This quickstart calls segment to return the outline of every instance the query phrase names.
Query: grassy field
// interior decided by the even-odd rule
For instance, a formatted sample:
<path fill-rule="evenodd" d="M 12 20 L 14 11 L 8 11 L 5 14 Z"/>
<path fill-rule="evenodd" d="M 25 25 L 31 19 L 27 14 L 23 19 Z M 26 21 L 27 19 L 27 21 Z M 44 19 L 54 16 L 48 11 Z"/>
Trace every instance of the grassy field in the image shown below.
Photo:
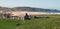
<path fill-rule="evenodd" d="M 18 29 L 16 28 L 21 29 L 60 29 L 60 15 L 50 15 L 49 18 L 37 18 L 29 20 L 16 20 L 8 19 L 4 19 L 0 18 L 0 29 Z M 17 21 L 20 25 L 21 26 L 16 26 Z"/>

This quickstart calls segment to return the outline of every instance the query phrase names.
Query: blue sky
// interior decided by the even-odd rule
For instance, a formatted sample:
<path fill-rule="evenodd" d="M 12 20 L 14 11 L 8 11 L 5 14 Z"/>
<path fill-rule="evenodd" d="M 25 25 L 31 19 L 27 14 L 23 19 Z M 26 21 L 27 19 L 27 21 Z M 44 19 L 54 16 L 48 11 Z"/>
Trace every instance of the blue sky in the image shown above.
<path fill-rule="evenodd" d="M 0 6 L 7 7 L 35 7 L 42 8 L 55 9 L 60 9 L 60 0 L 0 0 Z"/>

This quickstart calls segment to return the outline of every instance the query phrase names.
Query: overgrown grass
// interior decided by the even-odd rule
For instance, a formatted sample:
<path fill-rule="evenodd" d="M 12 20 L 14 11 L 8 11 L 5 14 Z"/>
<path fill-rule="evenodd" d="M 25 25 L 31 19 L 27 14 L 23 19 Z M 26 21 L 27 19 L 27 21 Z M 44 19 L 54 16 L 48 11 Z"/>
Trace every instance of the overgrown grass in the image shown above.
<path fill-rule="evenodd" d="M 25 21 L 27 20 L 23 21 L 20 21 L 21 26 L 19 28 L 21 29 L 23 26 L 23 29 L 60 29 L 60 19 L 50 18 L 38 18 L 40 19 L 29 20 Z"/>
<path fill-rule="evenodd" d="M 53 18 L 50 14 L 49 18 L 37 18 L 29 20 L 18 20 L 6 19 L 0 19 L 0 29 L 16 29 L 17 28 L 16 25 L 17 22 L 21 25 L 17 27 L 19 28 L 17 29 L 60 29 L 60 16 L 58 14 L 57 16 L 53 15 L 54 16 Z"/>
<path fill-rule="evenodd" d="M 15 29 L 16 28 L 15 23 L 16 25 L 16 21 L 11 19 L 6 19 L 0 18 L 0 29 Z"/>

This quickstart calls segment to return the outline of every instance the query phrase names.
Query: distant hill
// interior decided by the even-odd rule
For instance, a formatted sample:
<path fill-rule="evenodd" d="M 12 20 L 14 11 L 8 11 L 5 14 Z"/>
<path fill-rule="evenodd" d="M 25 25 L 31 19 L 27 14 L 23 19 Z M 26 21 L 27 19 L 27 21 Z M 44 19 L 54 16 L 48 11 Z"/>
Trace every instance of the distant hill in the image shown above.
<path fill-rule="evenodd" d="M 60 10 L 54 9 L 49 9 L 39 8 L 27 7 L 16 7 L 11 9 L 22 11 L 29 11 L 40 12 L 60 12 Z"/>
<path fill-rule="evenodd" d="M 0 10 L 9 10 L 7 11 L 11 10 L 12 12 L 12 10 L 23 11 L 28 11 L 39 12 L 60 12 L 60 10 L 54 9 L 48 9 L 40 8 L 28 7 L 18 7 L 10 8 L 4 7 L 0 7 Z"/>
<path fill-rule="evenodd" d="M 12 9 L 10 8 L 4 7 L 0 7 L 0 10 L 7 10 L 8 11 Z"/>

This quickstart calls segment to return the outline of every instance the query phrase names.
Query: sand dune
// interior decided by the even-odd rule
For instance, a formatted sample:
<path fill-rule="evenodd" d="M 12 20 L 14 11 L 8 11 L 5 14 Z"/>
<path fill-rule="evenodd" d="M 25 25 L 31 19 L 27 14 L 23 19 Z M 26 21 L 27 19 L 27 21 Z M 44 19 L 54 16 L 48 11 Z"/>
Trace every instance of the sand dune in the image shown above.
<path fill-rule="evenodd" d="M 26 12 L 28 15 L 39 15 L 46 14 L 46 15 L 50 13 L 46 12 L 34 12 L 22 11 L 12 11 L 11 15 L 12 13 L 12 16 L 24 16 Z"/>

